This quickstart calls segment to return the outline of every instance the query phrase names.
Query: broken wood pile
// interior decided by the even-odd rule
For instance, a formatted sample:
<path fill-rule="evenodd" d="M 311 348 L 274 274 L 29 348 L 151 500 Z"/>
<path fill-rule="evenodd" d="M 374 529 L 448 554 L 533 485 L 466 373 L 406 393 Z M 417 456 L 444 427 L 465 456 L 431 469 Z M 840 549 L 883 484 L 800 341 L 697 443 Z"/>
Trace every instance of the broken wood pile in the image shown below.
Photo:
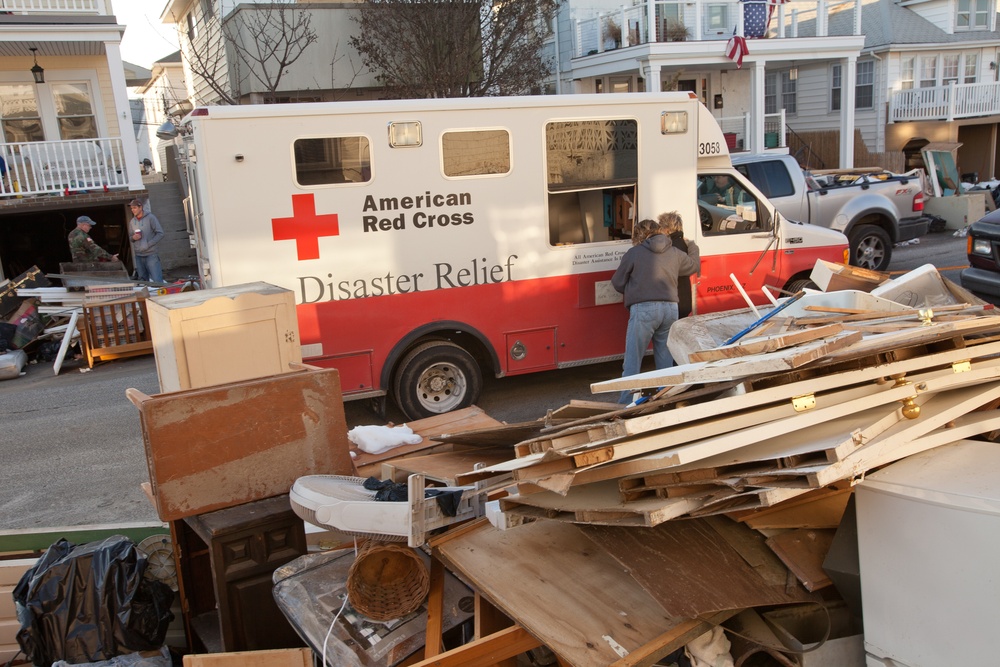
<path fill-rule="evenodd" d="M 989 306 L 956 304 L 931 310 L 897 309 L 892 312 L 864 312 L 804 304 L 801 316 L 790 316 L 775 325 L 784 330 L 693 353 L 689 364 L 594 384 L 594 392 L 658 389 L 654 398 L 633 408 L 596 414 L 568 425 L 553 426 L 514 447 L 515 458 L 457 476 L 460 484 L 511 473 L 517 490 L 500 502 L 504 512 L 515 516 L 620 526 L 655 526 L 667 520 L 768 507 L 830 484 L 862 476 L 866 471 L 921 451 L 1000 428 L 1000 414 L 993 411 L 1000 394 L 1000 319 Z"/>

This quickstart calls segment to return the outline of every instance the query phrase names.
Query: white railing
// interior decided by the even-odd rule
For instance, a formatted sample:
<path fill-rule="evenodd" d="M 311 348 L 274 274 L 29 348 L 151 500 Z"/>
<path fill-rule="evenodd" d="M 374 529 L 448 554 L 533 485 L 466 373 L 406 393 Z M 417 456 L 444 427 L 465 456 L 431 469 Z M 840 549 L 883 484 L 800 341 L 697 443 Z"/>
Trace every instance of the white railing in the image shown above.
<path fill-rule="evenodd" d="M 105 0 L 0 0 L 0 11 L 14 12 L 23 14 L 38 13 L 64 13 L 109 14 Z"/>
<path fill-rule="evenodd" d="M 103 138 L 65 141 L 0 143 L 0 155 L 4 162 L 5 172 L 0 179 L 0 197 L 52 194 L 66 194 L 128 187 L 127 171 L 125 167 L 123 146 L 121 138 Z"/>
<path fill-rule="evenodd" d="M 721 117 L 716 119 L 727 141 L 727 145 L 730 152 L 740 152 L 750 150 L 750 143 L 749 138 L 752 132 L 751 114 L 747 112 L 739 116 Z M 764 121 L 764 148 L 773 148 L 786 147 L 787 124 L 784 109 L 776 113 L 765 114 Z"/>
<path fill-rule="evenodd" d="M 896 91 L 891 95 L 889 117 L 890 122 L 925 120 L 947 120 L 1000 114 L 1000 83 L 996 82 L 964 84 L 952 83 L 947 86 L 940 86 Z"/>
<path fill-rule="evenodd" d="M 647 0 L 609 12 L 578 11 L 575 15 L 575 57 L 597 54 L 614 49 L 656 42 L 727 40 L 735 33 L 749 37 L 766 37 L 829 36 L 835 34 L 861 35 L 861 0 L 801 0 L 785 3 L 775 0 Z M 746 27 L 755 23 L 748 18 L 755 14 L 765 17 L 771 13 L 770 21 L 763 19 L 758 24 L 767 24 L 763 34 L 748 34 Z M 836 30 L 831 31 L 829 17 L 835 13 L 842 17 L 850 10 L 850 22 L 841 20 Z"/>

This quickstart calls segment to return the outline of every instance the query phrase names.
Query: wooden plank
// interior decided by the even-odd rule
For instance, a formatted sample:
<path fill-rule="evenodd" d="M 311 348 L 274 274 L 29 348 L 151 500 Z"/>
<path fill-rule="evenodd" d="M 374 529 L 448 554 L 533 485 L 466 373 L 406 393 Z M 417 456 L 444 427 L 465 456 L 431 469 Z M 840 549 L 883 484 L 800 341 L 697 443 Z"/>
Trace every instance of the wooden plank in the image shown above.
<path fill-rule="evenodd" d="M 402 483 L 413 473 L 423 474 L 427 480 L 439 482 L 447 486 L 458 486 L 457 475 L 474 469 L 475 464 L 494 465 L 510 459 L 511 449 L 504 447 L 497 448 L 478 448 L 455 450 L 420 456 L 409 456 L 395 459 L 382 463 L 382 479 L 389 479 Z"/>
<path fill-rule="evenodd" d="M 446 534 L 444 541 L 431 541 L 435 554 L 452 570 L 538 640 L 574 667 L 605 667 L 681 624 L 667 617 L 660 605 L 606 553 L 573 526 L 550 521 L 529 523 L 507 531 L 496 530 L 487 522 L 479 522 L 456 536 Z"/>
<path fill-rule="evenodd" d="M 62 537 L 74 544 L 81 544 L 105 539 L 114 535 L 123 535 L 138 543 L 150 536 L 167 532 L 167 526 L 160 522 L 128 522 L 117 524 L 90 524 L 71 526 L 0 530 L 0 553 L 25 552 L 40 552 L 45 550 Z M 0 573 L 9 562 L 0 560 Z M 0 584 L 6 583 L 0 574 Z M 15 568 L 19 561 L 14 561 Z M 35 559 L 29 559 L 32 564 Z"/>
<path fill-rule="evenodd" d="M 694 352 L 689 355 L 689 362 L 705 362 L 724 359 L 739 358 L 751 355 L 773 352 L 799 344 L 824 338 L 839 333 L 843 330 L 843 324 L 835 323 L 822 327 L 803 329 L 764 336 L 760 335 L 753 338 L 743 339 L 737 343 Z"/>
<path fill-rule="evenodd" d="M 416 452 L 428 454 L 435 449 L 446 447 L 450 448 L 450 444 L 439 443 L 434 437 L 446 432 L 457 433 L 462 431 L 489 428 L 500 426 L 501 422 L 489 416 L 478 405 L 409 422 L 407 425 L 416 433 L 423 437 L 423 442 L 412 445 L 403 445 L 378 454 L 369 454 L 352 446 L 351 451 L 354 455 L 354 463 L 360 474 L 362 470 L 380 472 L 380 464 L 385 461 L 410 455 Z"/>
<path fill-rule="evenodd" d="M 188 654 L 183 657 L 183 667 L 313 667 L 313 655 L 311 650 L 307 648 L 291 648 L 254 651 L 235 652 L 208 654 Z"/>
<path fill-rule="evenodd" d="M 591 388 L 594 393 L 640 389 L 675 385 L 725 381 L 755 375 L 776 373 L 797 368 L 861 341 L 861 334 L 857 332 L 843 332 L 834 336 L 784 350 L 756 355 L 741 359 L 725 359 L 716 361 L 692 363 L 661 370 L 652 371 L 631 376 L 592 384 Z"/>
<path fill-rule="evenodd" d="M 509 424 L 499 423 L 494 426 L 463 431 L 451 431 L 433 435 L 432 439 L 438 442 L 458 444 L 487 448 L 493 448 L 502 446 L 511 447 L 522 441 L 536 436 L 546 425 L 544 421 L 534 421 L 515 424 Z"/>
<path fill-rule="evenodd" d="M 563 420 L 575 420 L 604 415 L 611 412 L 616 412 L 622 408 L 621 404 L 610 402 L 588 401 L 572 399 L 569 404 L 548 412 L 546 416 L 546 422 L 555 422 Z"/>
<path fill-rule="evenodd" d="M 799 497 L 774 506 L 757 510 L 731 513 L 727 516 L 733 519 L 745 523 L 756 530 L 808 528 L 835 528 L 839 526 L 848 502 L 854 489 L 845 483 L 841 488 L 823 488 L 814 490 Z"/>
<path fill-rule="evenodd" d="M 334 368 L 314 371 L 299 371 L 216 386 L 149 396 L 130 388 L 125 394 L 139 409 L 149 475 L 158 515 L 165 522 L 287 493 L 298 477 L 311 474 L 353 475 L 354 469 L 348 450 L 346 422 L 341 397 L 339 374 Z"/>
<path fill-rule="evenodd" d="M 881 381 L 890 376 L 925 372 L 929 369 L 950 365 L 958 361 L 971 360 L 976 364 L 982 359 L 1000 353 L 1000 339 L 987 344 L 935 353 L 856 370 L 846 371 L 777 386 L 773 386 L 738 395 L 686 406 L 683 410 L 664 410 L 623 420 L 623 428 L 627 434 L 636 434 L 657 429 L 676 426 L 683 423 L 790 399 L 795 396 L 813 394 L 819 397 L 822 393 L 867 382 Z"/>
<path fill-rule="evenodd" d="M 737 613 L 736 611 L 723 611 L 702 619 L 692 619 L 678 625 L 617 661 L 612 663 L 611 667 L 651 667 L 673 652 L 721 624 Z"/>
<path fill-rule="evenodd" d="M 786 590 L 784 578 L 777 585 L 767 581 L 706 521 L 696 519 L 687 521 L 670 521 L 653 528 L 645 529 L 602 526 L 580 526 L 580 530 L 618 562 L 663 608 L 672 619 L 685 619 L 712 612 L 758 606 L 809 601 L 810 597 L 802 588 Z M 735 524 L 745 531 L 752 530 Z"/>
<path fill-rule="evenodd" d="M 476 639 L 463 645 L 422 661 L 414 663 L 409 667 L 488 667 L 532 649 L 541 646 L 540 642 L 519 626 L 516 625 L 485 637 Z"/>
<path fill-rule="evenodd" d="M 835 529 L 798 529 L 772 536 L 766 540 L 767 544 L 781 560 L 795 575 L 808 591 L 813 592 L 832 585 L 832 581 L 823 569 L 823 562 L 832 544 L 835 533 Z"/>

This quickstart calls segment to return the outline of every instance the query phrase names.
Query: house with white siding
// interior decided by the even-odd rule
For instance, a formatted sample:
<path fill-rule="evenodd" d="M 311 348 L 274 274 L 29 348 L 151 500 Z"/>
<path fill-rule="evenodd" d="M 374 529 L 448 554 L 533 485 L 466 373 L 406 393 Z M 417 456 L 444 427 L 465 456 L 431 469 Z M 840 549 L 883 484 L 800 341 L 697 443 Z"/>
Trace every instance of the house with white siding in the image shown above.
<path fill-rule="evenodd" d="M 16 277 L 36 264 L 45 272 L 59 272 L 59 263 L 71 261 L 67 238 L 79 215 L 87 215 L 99 222 L 92 235 L 105 248 L 122 256 L 128 266 L 130 249 L 125 227 L 128 201 L 144 193 L 120 46 L 125 26 L 119 25 L 112 11 L 111 0 L 4 0 L 0 21 L 0 160 L 0 279 Z"/>
<path fill-rule="evenodd" d="M 550 49 L 555 67 L 545 92 L 560 93 L 680 89 L 697 95 L 721 122 L 734 150 L 755 150 L 790 144 L 815 166 L 855 167 L 857 147 L 877 156 L 931 141 L 962 142 L 958 155 L 961 171 L 977 172 L 982 179 L 999 176 L 997 143 L 1000 118 L 1000 84 L 996 75 L 1000 54 L 996 0 L 815 0 L 780 2 L 773 0 L 648 0 L 625 6 L 613 0 L 583 3 L 569 0 L 552 27 Z M 740 67 L 725 54 L 732 36 L 746 36 L 747 52 Z M 811 146 L 834 134 L 838 149 L 820 165 Z"/>

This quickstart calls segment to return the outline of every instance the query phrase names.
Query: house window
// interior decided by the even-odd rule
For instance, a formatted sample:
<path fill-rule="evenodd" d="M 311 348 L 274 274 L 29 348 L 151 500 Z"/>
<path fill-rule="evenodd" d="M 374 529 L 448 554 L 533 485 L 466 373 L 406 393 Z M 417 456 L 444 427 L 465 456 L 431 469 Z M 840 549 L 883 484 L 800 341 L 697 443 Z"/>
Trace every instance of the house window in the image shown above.
<path fill-rule="evenodd" d="M 842 81 L 842 65 L 833 65 L 831 75 L 831 111 L 839 111 L 841 107 Z"/>
<path fill-rule="evenodd" d="M 797 109 L 796 94 L 797 79 L 792 79 L 789 71 L 768 73 L 765 78 L 765 113 L 777 113 L 780 109 L 784 109 L 786 113 L 795 114 Z"/>
<path fill-rule="evenodd" d="M 5 141 L 14 142 L 44 141 L 44 136 L 38 102 L 34 92 L 34 86 L 27 84 L 1 84 L 0 89 L 0 125 L 2 125 Z"/>
<path fill-rule="evenodd" d="M 958 0 L 956 24 L 956 29 L 963 30 L 984 30 L 988 28 L 989 10 L 990 0 Z"/>
<path fill-rule="evenodd" d="M 446 131 L 442 136 L 442 157 L 444 173 L 449 177 L 472 176 L 509 173 L 511 168 L 510 134 L 504 130 Z"/>
<path fill-rule="evenodd" d="M 958 82 L 959 72 L 959 64 L 960 58 L 959 54 L 945 54 L 942 58 L 942 85 L 947 85 Z"/>
<path fill-rule="evenodd" d="M 912 57 L 908 57 L 901 60 L 900 69 L 900 89 L 907 90 L 914 88 L 915 59 Z"/>
<path fill-rule="evenodd" d="M 937 85 L 937 56 L 931 56 L 922 56 L 920 60 L 920 88 L 933 87 Z"/>
<path fill-rule="evenodd" d="M 214 16 L 214 9 L 213 0 L 201 0 L 200 5 L 201 6 L 202 20 L 203 23 L 208 23 L 210 19 Z"/>
<path fill-rule="evenodd" d="M 978 53 L 965 53 L 964 72 L 963 83 L 976 83 L 977 79 L 978 61 Z"/>
<path fill-rule="evenodd" d="M 192 41 L 197 38 L 198 29 L 197 28 L 197 23 L 195 19 L 194 12 L 192 11 L 186 15 L 187 33 L 188 39 Z"/>
<path fill-rule="evenodd" d="M 865 61 L 856 63 L 855 100 L 854 109 L 871 109 L 874 104 L 874 61 Z M 842 74 L 841 65 L 833 65 L 831 79 L 832 83 L 831 106 L 831 111 L 839 111 L 841 107 L 842 83 Z"/>
<path fill-rule="evenodd" d="M 631 92 L 631 77 L 610 77 L 609 81 L 610 85 L 610 92 L 615 93 L 626 93 Z"/>
<path fill-rule="evenodd" d="M 52 93 L 56 109 L 57 121 L 61 138 L 65 140 L 98 138 L 98 131 L 88 84 L 84 83 L 61 83 L 52 85 Z"/>
<path fill-rule="evenodd" d="M 301 185 L 312 185 L 358 183 L 371 181 L 371 163 L 369 141 L 367 137 L 359 136 L 344 137 L 297 139 L 293 144 L 294 152 L 296 180 Z"/>
<path fill-rule="evenodd" d="M 706 34 L 721 34 L 731 31 L 728 16 L 729 5 L 723 4 L 713 4 L 706 7 L 706 25 L 705 30 Z"/>
<path fill-rule="evenodd" d="M 863 61 L 856 63 L 855 109 L 871 109 L 874 105 L 874 61 Z"/>

